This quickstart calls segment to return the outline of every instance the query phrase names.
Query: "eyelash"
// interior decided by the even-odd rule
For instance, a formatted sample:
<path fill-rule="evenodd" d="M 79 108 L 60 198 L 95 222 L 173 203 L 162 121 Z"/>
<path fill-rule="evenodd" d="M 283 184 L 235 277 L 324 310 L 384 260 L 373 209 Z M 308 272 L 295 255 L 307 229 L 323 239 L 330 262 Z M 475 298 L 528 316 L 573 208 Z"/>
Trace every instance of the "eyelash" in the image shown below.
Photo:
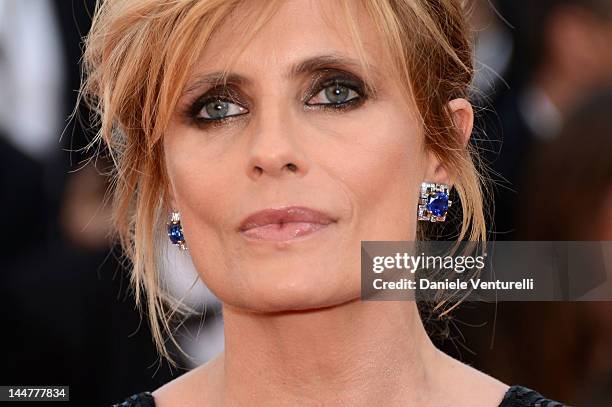
<path fill-rule="evenodd" d="M 188 115 L 193 122 L 200 127 L 221 126 L 228 122 L 238 118 L 249 111 L 239 101 L 239 98 L 233 96 L 234 90 L 228 92 L 219 91 L 219 94 L 200 98 L 193 103 L 189 109 Z M 317 81 L 307 92 L 307 96 L 304 100 L 309 101 L 323 91 L 331 87 L 336 86 L 348 89 L 350 95 L 351 91 L 357 94 L 357 95 L 341 103 L 323 103 L 309 104 L 305 102 L 305 107 L 309 109 L 321 109 L 326 111 L 337 112 L 345 111 L 359 106 L 365 102 L 368 98 L 365 85 L 358 79 L 345 78 L 344 76 L 338 76 Z M 241 113 L 214 119 L 200 117 L 200 113 L 208 104 L 213 102 L 225 102 L 231 104 L 236 104 L 241 108 L 247 110 L 245 113 Z"/>

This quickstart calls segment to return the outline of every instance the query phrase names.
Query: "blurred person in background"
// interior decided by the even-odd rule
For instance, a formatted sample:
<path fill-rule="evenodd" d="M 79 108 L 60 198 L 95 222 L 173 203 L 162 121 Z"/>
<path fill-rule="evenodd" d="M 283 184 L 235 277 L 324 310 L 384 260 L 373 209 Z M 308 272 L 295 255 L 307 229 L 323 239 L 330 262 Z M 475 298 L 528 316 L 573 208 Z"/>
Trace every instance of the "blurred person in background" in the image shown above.
<path fill-rule="evenodd" d="M 585 302 L 506 302 L 498 304 L 497 312 L 500 317 L 497 326 L 495 348 L 478 362 L 507 380 L 521 380 L 580 406 L 612 406 L 612 301 Z M 562 130 L 553 138 L 544 142 L 526 166 L 529 176 L 525 183 L 519 206 L 519 238 L 523 240 L 592 241 L 612 241 L 612 88 L 597 93 L 577 107 L 566 119 Z M 555 374 L 542 374 L 541 366 L 547 366 L 547 370 Z M 536 340 L 525 332 L 538 332 Z M 584 273 L 597 272 L 585 267 Z"/>
<path fill-rule="evenodd" d="M 525 185 L 525 193 L 520 200 L 519 213 L 521 238 L 525 240 L 600 241 L 612 241 L 612 87 L 596 93 L 572 113 L 556 138 L 543 144 L 527 167 L 530 176 Z M 574 324 L 575 337 L 570 340 L 559 341 L 555 351 L 559 355 L 566 356 L 574 369 L 566 371 L 568 382 L 573 384 L 577 402 L 581 405 L 612 405 L 612 302 L 554 303 L 542 308 L 543 331 L 552 332 L 560 324 Z M 533 367 L 547 359 L 543 348 L 540 360 L 532 359 Z M 585 274 L 594 271 L 584 269 Z"/>
<path fill-rule="evenodd" d="M 66 61 L 61 57 L 65 49 L 60 40 L 60 28 L 50 1 L 33 1 L 29 2 L 2 0 L 0 4 L 0 159 L 3 213 L 11 215 L 2 217 L 0 225 L 11 234 L 3 234 L 3 244 L 0 250 L 0 258 L 6 266 L 8 262 L 27 254 L 33 247 L 40 245 L 50 226 L 50 215 L 57 208 L 59 197 L 54 168 L 59 155 L 59 139 L 66 111 L 63 91 L 66 86 Z"/>
<path fill-rule="evenodd" d="M 493 113 L 487 119 L 486 132 L 493 138 L 502 137 L 501 150 L 489 156 L 493 170 L 508 181 L 499 183 L 495 204 L 495 232 L 497 240 L 511 240 L 516 238 L 518 200 L 522 193 L 525 175 L 524 164 L 530 155 L 536 151 L 541 143 L 557 136 L 561 130 L 566 117 L 583 101 L 599 88 L 612 82 L 612 0 L 543 0 L 523 2 L 518 7 L 516 1 L 504 0 L 499 2 L 502 14 L 514 28 L 515 51 L 512 66 L 508 74 L 509 89 L 501 95 Z"/>
<path fill-rule="evenodd" d="M 609 169 L 612 162 L 612 134 L 608 117 L 612 108 L 605 96 L 593 100 L 593 95 L 609 83 L 612 76 L 612 2 L 608 0 L 548 0 L 518 3 L 512 0 L 475 1 L 475 17 L 472 22 L 477 37 L 488 38 L 487 28 L 497 25 L 509 27 L 513 35 L 513 52 L 511 65 L 498 71 L 502 78 L 474 82 L 478 94 L 485 94 L 481 105 L 493 104 L 493 110 L 483 110 L 483 122 L 475 127 L 487 138 L 481 145 L 490 150 L 488 155 L 497 185 L 495 204 L 495 240 L 610 240 L 610 183 Z M 609 375 L 606 371 L 610 357 L 610 323 L 612 316 L 608 302 L 570 303 L 553 302 L 527 303 L 506 302 L 497 304 L 463 303 L 453 317 L 451 340 L 441 344 L 445 351 L 508 380 L 524 381 L 572 404 L 598 406 L 611 405 Z M 525 332 L 538 331 L 537 340 Z M 509 181 L 498 180 L 500 174 Z M 589 115 L 587 111 L 599 104 Z M 493 67 L 502 65 L 489 63 Z"/>
<path fill-rule="evenodd" d="M 578 240 L 607 241 L 612 240 L 612 87 L 594 94 L 586 103 L 574 111 L 557 137 L 543 144 L 526 167 L 530 175 L 525 184 L 525 193 L 521 196 L 519 217 L 521 236 L 524 240 L 556 240 L 565 241 Z"/>

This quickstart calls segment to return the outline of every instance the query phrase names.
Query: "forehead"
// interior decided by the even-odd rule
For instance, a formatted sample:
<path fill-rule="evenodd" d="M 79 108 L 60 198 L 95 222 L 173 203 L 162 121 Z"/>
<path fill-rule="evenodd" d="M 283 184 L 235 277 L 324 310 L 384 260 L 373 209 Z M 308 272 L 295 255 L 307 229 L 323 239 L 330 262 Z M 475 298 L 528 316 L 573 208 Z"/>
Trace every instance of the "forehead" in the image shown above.
<path fill-rule="evenodd" d="M 340 1 L 318 0 L 287 0 L 281 2 L 276 11 L 257 32 L 246 39 L 246 46 L 232 66 L 232 71 L 245 76 L 270 76 L 285 75 L 290 66 L 318 55 L 334 55 L 358 61 L 359 53 L 347 21 Z M 237 8 L 215 31 L 203 50 L 195 67 L 195 72 L 222 70 L 235 49 L 244 42 L 244 24 L 252 15 L 253 7 L 263 7 L 263 3 L 248 0 Z M 385 56 L 375 26 L 365 11 L 359 6 L 359 2 L 350 2 L 368 64 L 375 70 Z"/>

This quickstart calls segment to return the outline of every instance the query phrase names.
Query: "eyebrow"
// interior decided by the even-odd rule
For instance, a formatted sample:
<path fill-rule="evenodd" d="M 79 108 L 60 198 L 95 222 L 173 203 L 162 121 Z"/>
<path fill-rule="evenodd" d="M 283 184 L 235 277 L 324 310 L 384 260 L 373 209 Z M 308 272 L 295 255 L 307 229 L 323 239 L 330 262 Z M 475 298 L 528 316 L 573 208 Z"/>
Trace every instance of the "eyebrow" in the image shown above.
<path fill-rule="evenodd" d="M 357 60 L 337 54 L 327 54 L 311 57 L 303 60 L 298 63 L 291 66 L 284 75 L 284 78 L 289 80 L 313 72 L 324 69 L 348 67 L 360 69 L 361 65 Z M 183 94 L 187 94 L 191 93 L 205 85 L 216 85 L 224 81 L 224 77 L 223 72 L 214 72 L 201 75 L 197 75 L 184 90 Z M 244 76 L 234 73 L 228 73 L 225 77 L 225 81 L 239 85 L 247 85 L 251 84 L 251 80 Z M 374 65 L 368 65 L 369 71 L 377 78 L 381 77 L 379 72 Z"/>

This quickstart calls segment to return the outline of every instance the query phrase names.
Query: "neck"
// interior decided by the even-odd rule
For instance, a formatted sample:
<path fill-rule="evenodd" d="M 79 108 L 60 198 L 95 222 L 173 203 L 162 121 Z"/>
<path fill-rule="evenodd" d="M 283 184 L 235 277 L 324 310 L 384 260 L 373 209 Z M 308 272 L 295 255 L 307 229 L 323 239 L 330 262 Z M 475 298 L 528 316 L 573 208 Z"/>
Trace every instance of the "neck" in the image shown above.
<path fill-rule="evenodd" d="M 329 405 L 342 400 L 353 406 L 422 404 L 431 392 L 432 378 L 443 359 L 426 334 L 414 302 L 400 301 L 365 301 L 355 300 L 341 305 L 323 309 L 271 314 L 253 313 L 224 305 L 225 351 L 223 357 L 223 383 L 226 405 L 267 405 L 273 397 L 275 405 L 299 405 L 308 399 L 314 405 Z"/>

